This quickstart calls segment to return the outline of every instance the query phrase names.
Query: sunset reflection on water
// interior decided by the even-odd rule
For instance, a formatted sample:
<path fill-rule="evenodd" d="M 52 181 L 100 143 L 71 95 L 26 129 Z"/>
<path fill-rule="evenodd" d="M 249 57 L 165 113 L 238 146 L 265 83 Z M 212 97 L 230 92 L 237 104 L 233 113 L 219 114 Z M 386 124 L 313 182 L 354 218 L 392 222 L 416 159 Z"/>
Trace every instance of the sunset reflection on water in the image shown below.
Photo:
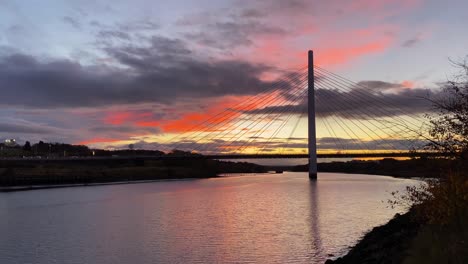
<path fill-rule="evenodd" d="M 322 263 L 326 258 L 343 254 L 368 230 L 389 220 L 398 210 L 389 209 L 384 202 L 389 196 L 389 191 L 400 190 L 416 181 L 379 176 L 334 174 L 319 174 L 319 181 L 310 181 L 305 173 L 285 173 L 226 177 L 198 180 L 156 182 L 152 183 L 46 190 L 1 194 L 0 213 L 0 263 L 124 263 Z"/>

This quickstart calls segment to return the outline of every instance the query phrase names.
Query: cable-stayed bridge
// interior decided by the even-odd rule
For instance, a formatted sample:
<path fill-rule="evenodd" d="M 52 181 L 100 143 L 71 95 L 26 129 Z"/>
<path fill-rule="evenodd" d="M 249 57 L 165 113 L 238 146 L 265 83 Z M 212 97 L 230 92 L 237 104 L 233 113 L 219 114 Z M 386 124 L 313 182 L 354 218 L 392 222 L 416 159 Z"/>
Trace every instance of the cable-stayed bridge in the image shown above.
<path fill-rule="evenodd" d="M 443 154 L 425 151 L 424 147 L 430 140 L 428 133 L 427 111 L 421 106 L 429 102 L 425 99 L 409 92 L 409 88 L 389 83 L 363 82 L 357 83 L 313 63 L 313 51 L 308 52 L 308 65 L 299 69 L 279 73 L 275 76 L 266 76 L 273 80 L 262 87 L 252 87 L 252 94 L 243 97 L 234 103 L 222 104 L 218 111 L 205 117 L 197 115 L 198 122 L 191 124 L 190 119 L 178 121 L 183 124 L 170 134 L 163 143 L 156 143 L 157 149 L 164 151 L 166 155 L 118 157 L 53 158 L 43 162 L 58 160 L 74 162 L 131 159 L 139 160 L 164 159 L 260 159 L 275 158 L 279 159 L 298 158 L 309 158 L 309 176 L 315 179 L 317 171 L 317 158 L 352 158 L 437 156 Z M 251 84 L 240 83 L 241 87 Z M 31 157 L 30 162 L 36 162 Z"/>
<path fill-rule="evenodd" d="M 187 152 L 201 154 L 205 157 L 224 159 L 247 158 L 309 158 L 311 178 L 316 176 L 316 157 L 405 157 L 431 154 L 421 148 L 428 142 L 425 113 L 413 110 L 427 100 L 409 96 L 403 100 L 395 94 L 406 88 L 383 84 L 379 87 L 354 82 L 313 63 L 313 52 L 309 51 L 308 66 L 285 73 L 258 92 L 233 105 L 229 105 L 224 109 L 171 138 L 167 143 L 160 146 L 172 154 L 172 158 L 195 157 Z"/>

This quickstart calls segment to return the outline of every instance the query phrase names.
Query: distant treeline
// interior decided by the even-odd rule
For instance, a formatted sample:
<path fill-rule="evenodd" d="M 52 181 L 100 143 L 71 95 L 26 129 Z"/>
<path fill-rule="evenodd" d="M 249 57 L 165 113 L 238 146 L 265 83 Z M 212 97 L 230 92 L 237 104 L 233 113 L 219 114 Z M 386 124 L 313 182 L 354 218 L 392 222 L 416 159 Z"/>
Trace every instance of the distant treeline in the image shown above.
<path fill-rule="evenodd" d="M 108 157 L 113 156 L 152 156 L 175 155 L 198 155 L 193 153 L 175 150 L 167 154 L 161 151 L 157 150 L 124 149 L 115 150 L 91 149 L 84 145 L 76 145 L 61 143 L 49 143 L 41 141 L 32 145 L 28 140 L 23 146 L 16 144 L 12 146 L 0 142 L 0 157 L 32 157 L 36 156 L 47 157 L 66 157 L 77 156 L 81 157 L 96 156 Z"/>
<path fill-rule="evenodd" d="M 132 159 L 131 158 L 124 160 L 95 160 L 95 162 L 71 162 L 68 160 L 51 160 L 46 163 L 39 161 L 36 163 L 31 163 L 26 160 L 6 160 L 0 161 L 0 187 L 17 186 L 47 185 L 56 184 L 87 184 L 111 182 L 168 179 L 195 178 L 202 178 L 215 177 L 220 174 L 229 173 L 259 173 L 266 172 L 265 167 L 247 162 L 230 162 L 204 159 L 198 160 L 148 160 Z"/>
<path fill-rule="evenodd" d="M 438 178 L 443 172 L 466 166 L 465 161 L 441 158 L 426 158 L 416 158 L 405 160 L 398 160 L 390 158 L 379 160 L 365 161 L 359 160 L 344 162 L 318 163 L 318 172 L 338 172 L 358 174 L 363 174 L 384 175 L 409 178 L 409 177 L 432 178 Z M 293 171 L 308 171 L 308 165 L 300 165 L 292 168 Z"/>

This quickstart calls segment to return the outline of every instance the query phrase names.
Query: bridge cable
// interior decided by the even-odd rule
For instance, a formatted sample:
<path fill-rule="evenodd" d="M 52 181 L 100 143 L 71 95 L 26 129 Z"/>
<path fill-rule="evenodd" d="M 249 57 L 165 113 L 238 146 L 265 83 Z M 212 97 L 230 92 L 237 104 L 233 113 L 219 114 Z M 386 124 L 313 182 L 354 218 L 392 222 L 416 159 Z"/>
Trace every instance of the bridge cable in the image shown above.
<path fill-rule="evenodd" d="M 329 118 L 325 117 L 321 117 L 323 118 L 318 118 L 321 120 L 329 134 L 331 139 L 334 141 L 335 145 L 335 150 L 339 150 L 341 149 L 337 146 L 340 145 L 342 151 L 346 150 L 344 146 L 340 140 L 342 140 L 342 138 L 338 138 L 338 137 L 335 132 L 331 127 L 327 120 Z"/>
<path fill-rule="evenodd" d="M 321 77 L 326 79 L 326 81 L 332 82 L 336 84 L 338 83 L 338 86 L 341 86 L 345 90 L 347 95 L 349 96 L 353 96 L 355 98 L 367 98 L 365 97 L 364 97 L 364 93 L 358 89 L 350 89 L 348 85 L 344 84 L 340 81 L 329 77 L 330 76 L 326 76 L 322 75 L 323 76 Z M 391 118 L 398 119 L 395 117 L 389 116 L 389 115 L 378 108 L 376 108 L 376 111 L 380 111 L 378 112 L 383 113 L 383 117 L 384 116 Z M 405 123 L 408 122 L 400 118 L 398 118 L 400 121 Z M 353 92 L 358 93 L 362 95 L 363 95 L 363 97 L 359 97 L 359 95 L 357 94 L 351 93 Z M 365 95 L 369 94 L 370 95 L 374 95 L 371 93 L 366 93 Z M 410 116 L 406 113 L 404 113 L 405 116 Z M 421 122 L 419 119 L 418 122 Z"/>
<path fill-rule="evenodd" d="M 346 122 L 341 122 L 341 123 L 336 119 L 341 119 L 335 114 L 331 115 L 331 117 L 336 121 L 334 122 L 340 126 L 340 127 L 351 140 L 354 141 L 354 144 L 360 145 L 362 151 L 363 150 L 369 150 L 369 147 L 359 139 L 359 138 L 354 132 L 347 124 Z M 336 109 L 330 104 L 324 104 L 324 108 L 328 109 L 331 113 L 335 113 L 336 111 Z M 354 137 L 349 134 L 348 131 L 349 130 L 354 136 Z M 366 145 L 366 147 L 362 147 L 365 145 Z M 343 123 L 344 127 L 342 125 Z M 346 127 L 347 129 L 344 128 Z"/>
<path fill-rule="evenodd" d="M 368 120 L 369 120 L 369 124 L 373 125 L 375 127 L 382 132 L 387 136 L 389 136 L 389 134 L 384 130 L 380 127 L 371 122 L 371 121 L 378 122 L 391 130 L 395 133 L 400 135 L 401 137 L 401 131 L 396 131 L 391 127 L 384 123 L 378 119 L 372 116 L 366 112 L 362 110 L 360 110 L 359 105 L 357 103 L 353 104 L 357 107 L 353 108 L 355 110 L 362 113 L 369 118 L 363 118 L 361 119 Z M 351 97 L 355 98 L 359 98 L 360 97 L 351 93 L 347 93 L 348 96 Z M 322 78 L 322 83 L 323 81 L 329 83 L 331 83 L 329 81 Z M 380 137 L 381 138 L 383 143 L 384 143 L 384 145 L 386 140 Z M 353 115 L 353 110 L 350 110 L 350 114 Z M 340 88 L 336 88 L 337 91 L 341 91 Z M 366 126 L 369 130 L 371 130 L 370 128 Z M 393 149 L 395 146 L 392 145 Z M 375 133 L 374 131 L 374 134 L 379 135 Z M 410 141 L 407 139 L 406 139 L 406 140 Z M 337 86 L 332 86 L 335 87 Z"/>
<path fill-rule="evenodd" d="M 285 110 L 284 112 L 286 113 L 289 111 L 290 111 L 289 115 L 288 115 L 287 119 L 285 119 L 281 125 L 280 125 L 266 142 L 264 146 L 261 150 L 257 151 L 257 154 L 265 148 L 268 143 L 272 140 L 270 139 L 276 138 L 276 137 L 278 134 L 285 126 L 293 116 L 297 115 L 298 114 L 293 111 L 294 109 L 294 107 L 301 106 L 302 101 L 304 101 L 303 98 L 299 97 L 299 103 L 295 105 L 294 104 L 290 104 L 290 110 Z M 304 96 L 307 91 L 307 89 L 304 89 L 302 96 Z"/>
<path fill-rule="evenodd" d="M 279 116 L 278 114 L 274 117 L 269 119 L 269 120 L 262 128 L 258 129 L 252 137 L 248 140 L 244 142 L 244 144 L 237 150 L 241 150 L 248 143 L 254 142 L 258 137 L 259 137 L 266 131 L 265 128 L 267 129 L 275 122 L 277 122 Z M 263 116 L 267 117 L 273 114 L 275 114 L 275 108 L 270 106 L 270 109 L 265 108 L 263 109 L 267 109 Z M 286 107 L 286 110 L 288 110 L 296 105 L 291 105 L 289 101 L 285 101 L 280 105 L 275 107 Z M 304 91 L 302 89 L 302 91 L 298 89 L 295 93 L 296 94 L 293 95 L 298 96 Z M 256 123 L 252 128 L 254 128 L 259 124 L 260 124 L 265 120 L 262 118 L 260 118 L 260 122 Z M 247 132 L 246 130 L 244 133 L 238 136 L 236 140 L 243 137 Z M 304 80 L 305 84 L 306 80 Z"/>
<path fill-rule="evenodd" d="M 271 125 L 272 124 L 277 121 L 278 117 L 282 114 L 280 111 L 278 115 L 278 113 L 272 118 L 261 128 L 255 133 L 253 137 L 251 137 L 251 140 L 246 141 L 238 150 L 237 148 L 238 151 L 243 150 L 247 143 L 251 143 L 251 142 L 256 140 L 256 138 L 263 134 L 266 131 L 263 129 L 268 129 Z M 285 102 L 279 107 L 286 106 L 286 108 L 293 107 L 294 105 L 289 104 L 288 100 Z M 271 108 L 266 111 L 269 113 L 265 116 L 268 116 L 272 114 L 275 114 L 275 108 Z M 298 96 L 305 92 L 303 89 L 302 91 L 298 89 L 293 95 Z M 243 134 L 238 137 L 239 138 L 246 134 L 246 132 L 243 133 Z M 306 82 L 306 81 L 307 80 L 303 81 Z M 263 120 L 264 119 L 260 120 L 263 121 Z M 256 126 L 257 125 L 253 126 L 256 127 Z"/>
<path fill-rule="evenodd" d="M 283 150 L 283 149 L 287 149 L 289 145 L 289 143 L 300 122 L 303 118 L 305 114 L 306 114 L 308 109 L 308 105 L 305 99 L 302 103 L 303 103 L 303 108 L 300 114 L 300 115 L 297 120 L 287 139 L 286 144 L 282 149 L 280 152 L 281 154 Z"/>
<path fill-rule="evenodd" d="M 357 91 L 355 90 L 350 90 L 347 85 L 338 83 L 338 86 L 345 87 L 342 89 L 345 89 L 346 93 L 346 95 L 350 96 L 354 98 L 359 98 L 359 95 L 354 93 L 351 93 L 351 91 Z M 382 124 L 382 121 L 374 117 L 371 117 L 367 112 L 366 114 L 363 110 L 359 110 L 359 107 L 356 108 L 356 109 L 361 112 L 370 117 L 370 120 L 373 120 Z M 376 108 L 376 112 L 377 111 L 384 114 L 383 115 L 389 117 L 387 118 L 395 119 L 397 118 L 392 117 L 387 114 L 383 112 L 378 108 Z M 333 82 L 336 86 L 336 80 L 330 80 L 330 78 L 322 76 L 322 79 L 325 78 L 327 82 Z M 387 124 L 384 124 L 386 128 L 392 129 L 391 130 L 395 133 L 399 133 L 401 132 L 396 132 L 392 127 L 396 126 L 389 127 Z M 400 119 L 398 119 L 404 123 L 407 122 L 407 121 Z M 408 128 L 406 125 L 405 130 L 408 130 Z M 372 124 L 376 127 L 373 123 L 369 122 Z M 380 127 L 379 129 L 382 131 L 382 130 Z M 384 121 L 387 122 L 388 124 L 388 121 Z M 410 143 L 413 144 L 413 142 Z"/>
<path fill-rule="evenodd" d="M 209 130 L 215 130 L 210 132 L 208 136 L 212 135 L 216 130 L 213 129 L 220 126 L 221 126 L 230 121 L 231 121 L 231 117 L 236 114 L 236 111 L 230 111 L 232 112 L 220 118 L 224 118 L 219 122 L 213 123 L 207 127 L 211 129 Z M 257 106 L 258 101 L 264 101 L 264 98 L 260 97 L 256 97 L 256 98 L 252 103 L 248 105 L 246 109 L 252 109 Z M 283 87 L 278 85 L 276 89 L 270 92 L 270 94 L 266 97 L 269 98 L 275 96 L 275 92 L 283 89 Z M 201 131 L 194 136 L 191 138 L 195 138 L 202 135 L 205 131 Z M 200 139 L 196 141 L 195 140 L 194 144 L 198 143 L 201 139 Z"/>
<path fill-rule="evenodd" d="M 355 125 L 360 130 L 366 134 L 372 141 L 377 142 L 375 138 L 373 137 L 365 130 L 360 126 L 356 125 L 356 123 L 352 120 L 354 119 L 359 123 L 370 131 L 372 131 L 374 135 L 381 139 L 383 143 L 385 143 L 385 139 L 381 137 L 381 136 L 371 129 L 363 122 L 361 121 L 361 117 L 356 118 L 356 117 L 352 112 L 352 111 L 338 111 L 345 117 L 347 117 L 348 121 L 349 121 Z M 331 87 L 327 84 L 323 83 L 323 80 L 321 80 L 322 83 L 318 85 L 323 85 L 323 87 L 329 88 Z M 327 92 L 322 92 L 321 94 L 327 94 Z M 391 147 L 396 150 L 397 149 L 393 146 L 389 146 Z M 326 98 L 332 98 L 330 97 L 332 96 L 328 97 Z M 321 95 L 319 94 L 318 94 L 319 97 Z M 341 110 L 345 109 L 341 108 Z M 371 122 L 368 123 L 372 124 Z M 385 131 L 382 132 L 386 133 Z M 377 126 L 376 127 L 379 129 Z"/>
<path fill-rule="evenodd" d="M 232 107 L 228 109 L 231 113 L 227 115 L 221 117 L 221 118 L 225 118 L 218 122 L 210 124 L 210 125 L 206 127 L 211 129 L 209 130 L 213 130 L 215 127 L 219 127 L 220 125 L 224 125 L 226 121 L 232 121 L 229 118 L 233 116 L 236 112 L 237 111 L 232 111 Z M 254 97 L 255 99 L 251 101 L 249 105 L 244 108 L 247 110 L 255 108 L 253 107 L 258 107 L 257 103 L 261 101 L 265 104 L 272 100 L 268 100 L 266 102 L 264 97 Z M 283 80 L 276 85 L 274 90 L 270 91 L 270 94 L 265 98 L 274 98 L 276 91 L 278 91 L 283 90 L 283 86 L 279 86 L 282 84 L 287 84 L 287 82 Z M 198 131 L 200 132 L 195 135 L 190 138 L 195 138 L 202 135 L 205 131 Z M 206 135 L 199 139 L 192 143 L 196 144 L 197 143 L 206 136 L 209 136 L 213 134 L 212 132 L 208 134 L 210 135 Z M 226 112 L 226 110 L 222 112 Z M 177 145 L 180 146 L 180 144 Z"/>
<path fill-rule="evenodd" d="M 402 114 L 411 118 L 419 122 L 421 122 L 421 120 L 412 116 L 412 115 L 405 112 L 399 106 L 389 103 L 391 102 L 386 101 L 374 94 L 367 91 L 369 88 L 361 84 L 352 81 L 346 78 L 329 71 L 314 64 L 314 68 L 327 74 L 341 80 L 346 83 L 348 83 L 355 87 L 359 87 L 363 89 L 359 89 L 355 90 L 356 92 L 365 93 L 366 93 L 372 96 L 377 100 L 386 105 L 397 110 L 402 113 Z M 393 98 L 387 97 L 391 100 Z"/>
<path fill-rule="evenodd" d="M 346 124 L 349 122 L 343 121 L 343 124 L 350 130 L 352 134 L 356 136 L 356 137 L 363 145 L 367 147 L 367 150 L 371 150 L 371 148 L 369 148 L 368 143 L 362 140 L 361 139 L 361 138 L 354 133 L 354 129 L 352 129 Z M 338 113 L 340 112 L 340 114 L 344 117 L 349 116 L 345 113 L 341 113 L 339 110 L 340 109 L 339 107 L 335 107 L 334 104 L 328 103 L 329 108 L 332 109 L 333 112 Z M 375 139 L 371 136 L 364 130 L 361 127 L 357 126 L 355 122 L 351 119 L 346 119 L 355 126 L 365 134 L 373 140 Z"/>
<path fill-rule="evenodd" d="M 234 123 L 230 126 L 238 124 L 237 125 L 234 129 L 236 129 L 240 127 L 244 124 L 249 121 L 252 123 L 246 127 L 248 127 L 248 128 L 253 124 L 254 124 L 253 128 L 254 127 L 260 122 L 264 119 L 256 118 L 260 121 L 256 121 L 252 122 L 252 119 L 245 119 L 245 118 L 242 120 Z M 264 101 L 263 99 L 264 103 L 260 106 L 262 107 L 266 107 L 270 105 L 270 103 L 278 104 L 278 101 L 282 101 L 285 99 L 280 97 L 280 98 L 275 97 L 272 99 Z M 232 131 L 232 130 L 225 129 L 224 134 L 220 134 L 223 136 L 220 138 L 224 138 L 227 134 L 228 133 Z M 234 136 L 233 136 L 226 142 L 231 142 L 232 139 L 236 137 Z M 262 115 L 259 116 L 262 117 L 269 114 L 265 113 Z M 248 132 L 248 130 L 245 130 L 244 134 Z M 275 96 L 277 95 L 273 95 L 271 96 Z M 258 107 L 258 105 L 255 106 Z M 240 124 L 237 123 L 241 122 L 240 123 Z"/>
<path fill-rule="evenodd" d="M 187 131 L 172 138 L 167 141 L 166 142 L 166 143 L 175 141 L 175 139 L 194 131 L 197 128 L 201 127 L 205 124 L 211 121 L 217 120 L 216 119 L 220 116 L 222 117 L 225 112 L 231 112 L 233 108 L 235 109 L 248 103 L 249 103 L 249 100 L 246 100 L 232 107 L 228 108 L 221 112 L 194 126 Z M 284 75 L 281 79 L 277 80 L 276 81 L 271 83 L 268 87 L 263 90 L 262 93 L 270 92 L 278 90 L 282 88 L 279 84 L 287 83 L 288 81 L 284 79 Z M 306 68 L 302 67 L 299 71 L 302 71 Z M 259 99 L 255 97 L 254 97 L 252 98 Z M 255 101 L 257 100 L 252 100 Z"/>

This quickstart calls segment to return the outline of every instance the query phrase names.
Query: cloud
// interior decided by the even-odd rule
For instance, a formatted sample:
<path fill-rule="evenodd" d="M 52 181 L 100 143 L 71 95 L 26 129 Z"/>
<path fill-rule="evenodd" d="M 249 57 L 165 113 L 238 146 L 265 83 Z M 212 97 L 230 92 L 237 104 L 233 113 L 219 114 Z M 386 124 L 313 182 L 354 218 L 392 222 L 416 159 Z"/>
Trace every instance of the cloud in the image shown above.
<path fill-rule="evenodd" d="M 174 149 L 189 151 L 197 151 L 205 154 L 234 153 L 248 152 L 255 153 L 279 153 L 305 153 L 307 149 L 307 139 L 294 139 L 287 141 L 283 138 L 258 138 L 253 141 L 250 139 L 231 142 L 221 139 L 213 140 L 209 142 L 198 142 L 190 140 L 181 140 L 177 142 L 165 143 L 149 142 L 142 140 L 134 143 L 135 148 L 140 149 L 162 150 L 168 152 Z M 385 139 L 369 140 L 342 138 L 323 137 L 317 139 L 317 147 L 319 152 L 342 152 L 362 150 L 406 150 L 422 148 L 428 142 L 420 139 Z M 120 147 L 126 148 L 128 144 L 122 144 Z"/>
<path fill-rule="evenodd" d="M 15 117 L 6 117 L 0 116 L 0 132 L 2 133 L 1 137 L 2 136 L 8 135 L 8 137 L 17 138 L 18 135 L 31 134 L 45 135 L 52 134 L 63 134 L 67 133 L 67 130 L 59 127 L 52 126 L 48 124 L 35 121 L 31 121 Z M 8 109 L 6 112 L 9 113 Z"/>
<path fill-rule="evenodd" d="M 402 86 L 407 88 L 411 88 L 415 87 L 415 83 L 412 81 L 411 81 L 406 80 L 401 83 Z"/>
<path fill-rule="evenodd" d="M 56 133 L 57 129 L 52 128 L 35 124 L 22 124 L 2 123 L 0 120 L 0 131 L 2 131 L 2 133 L 6 133 L 17 134 L 17 133 L 24 134 L 43 134 Z"/>
<path fill-rule="evenodd" d="M 160 25 L 149 19 L 128 20 L 124 17 L 108 17 L 109 13 L 97 15 L 95 10 L 88 9 L 89 15 L 80 12 L 59 18 L 81 35 L 69 40 L 93 43 L 86 50 L 77 43 L 77 47 L 88 52 L 88 56 L 67 54 L 68 47 L 48 52 L 49 58 L 7 50 L 0 51 L 0 85 L 2 93 L 0 105 L 43 113 L 33 118 L 39 126 L 33 126 L 39 134 L 56 125 L 71 130 L 66 133 L 52 129 L 49 136 L 76 142 L 96 142 L 105 140 L 130 139 L 160 133 L 179 133 L 212 116 L 237 101 L 265 95 L 264 91 L 272 88 L 277 68 L 294 68 L 305 61 L 306 51 L 311 45 L 315 47 L 317 61 L 322 65 L 342 66 L 371 54 L 383 54 L 395 43 L 399 44 L 399 26 L 392 22 L 398 15 L 414 8 L 418 1 L 409 0 L 393 1 L 377 1 L 365 0 L 351 1 L 263 0 L 259 1 L 235 0 L 233 4 L 223 9 L 212 9 L 177 20 L 176 25 Z M 356 104 L 365 104 L 354 86 L 354 92 L 317 90 L 324 105 L 318 105 L 319 114 L 323 116 L 337 115 L 346 119 L 365 111 L 375 116 L 382 110 L 395 113 L 393 108 L 372 103 L 368 108 Z M 415 95 L 423 95 L 422 89 L 406 92 L 399 84 L 374 81 L 365 84 L 378 98 L 388 94 L 409 112 L 420 113 L 420 103 L 403 98 L 405 92 Z M 20 27 L 12 27 L 6 43 L 30 43 L 31 34 Z M 290 78 L 278 95 L 292 101 L 296 100 L 288 90 L 294 84 Z M 31 49 L 19 45 L 18 50 L 34 50 L 40 37 L 31 42 Z M 233 120 L 250 109 L 236 109 Z M 89 112 L 87 116 L 76 114 L 84 109 Z M 298 112 L 304 108 L 303 102 L 296 107 Z M 20 30 L 27 40 L 18 39 Z M 60 40 L 52 33 L 51 41 Z M 254 106 L 262 112 L 262 104 Z M 273 112 L 286 111 L 277 107 Z M 56 47 L 61 43 L 46 43 Z M 269 145 L 264 148 L 272 150 L 274 146 Z M 54 52 L 61 53 L 54 58 Z M 204 126 L 206 131 L 212 126 Z M 295 111 L 293 105 L 289 111 Z"/>
<path fill-rule="evenodd" d="M 253 95 L 265 90 L 273 84 L 269 81 L 264 81 L 259 77 L 273 68 L 260 64 L 254 64 L 239 60 L 226 60 L 208 61 L 197 57 L 182 40 L 166 38 L 161 36 L 153 36 L 148 44 L 139 46 L 133 45 L 108 45 L 102 48 L 113 63 L 101 65 L 83 65 L 77 62 L 65 59 L 43 60 L 32 56 L 21 54 L 11 54 L 0 58 L 0 85 L 2 89 L 2 105 L 17 105 L 34 108 L 43 108 L 102 107 L 108 105 L 122 104 L 153 103 L 158 102 L 167 104 L 182 98 L 192 98 L 196 100 L 212 97 L 217 97 L 229 95 Z"/>
<path fill-rule="evenodd" d="M 415 138 L 410 140 L 406 139 L 387 139 L 365 140 L 358 140 L 346 138 L 341 138 L 326 137 L 322 138 L 317 138 L 317 148 L 320 150 L 336 150 L 346 152 L 346 151 L 361 150 L 402 150 L 419 149 L 426 145 L 428 142 L 425 140 Z"/>
<path fill-rule="evenodd" d="M 405 48 L 411 48 L 416 46 L 420 43 L 427 39 L 432 35 L 433 31 L 433 29 L 431 28 L 427 28 L 427 29 L 411 36 L 402 42 L 401 46 Z"/>
<path fill-rule="evenodd" d="M 407 40 L 402 43 L 402 46 L 406 48 L 409 48 L 414 46 L 422 40 L 418 37 L 414 37 L 416 38 L 412 38 Z"/>
<path fill-rule="evenodd" d="M 243 46 L 250 46 L 254 44 L 255 38 L 261 35 L 275 35 L 282 36 L 287 33 L 285 30 L 279 27 L 268 25 L 258 21 L 244 21 L 240 21 L 216 22 L 203 25 L 203 30 L 195 33 L 191 32 L 184 34 L 185 38 L 193 41 L 200 45 L 221 49 L 226 49 L 237 48 Z"/>
<path fill-rule="evenodd" d="M 134 20 L 119 22 L 112 24 L 105 24 L 100 22 L 96 20 L 92 20 L 89 24 L 92 28 L 92 32 L 94 32 L 96 40 L 96 43 L 104 45 L 110 45 L 114 41 L 122 41 L 127 43 L 131 43 L 131 41 L 137 42 L 142 42 L 146 41 L 150 38 L 155 35 L 160 26 L 154 22 L 148 19 L 142 19 L 140 20 Z"/>
<path fill-rule="evenodd" d="M 267 14 L 266 13 L 265 11 L 251 8 L 248 8 L 241 10 L 238 16 L 242 18 L 256 18 L 263 17 Z"/>
<path fill-rule="evenodd" d="M 117 30 L 102 30 L 98 32 L 97 37 L 101 40 L 114 39 L 129 40 L 127 41 L 131 40 L 131 35 L 126 32 Z"/>
<path fill-rule="evenodd" d="M 62 20 L 66 23 L 70 25 L 74 28 L 79 30 L 83 27 L 81 27 L 81 23 L 78 21 L 79 20 L 70 16 L 65 16 L 61 18 L 63 19 Z"/>
<path fill-rule="evenodd" d="M 263 152 L 269 152 L 283 150 L 302 152 L 307 146 L 307 142 L 302 142 L 298 143 L 294 142 L 286 143 L 285 142 L 273 141 L 266 139 L 259 139 L 254 142 L 247 140 L 238 140 L 234 142 L 230 142 L 226 140 L 218 139 L 210 142 L 182 141 L 167 143 L 147 142 L 143 140 L 134 143 L 136 149 L 142 149 L 161 150 L 167 152 L 176 149 L 187 151 L 197 151 L 206 154 L 212 154 L 236 152 L 255 149 L 254 153 L 260 150 Z M 125 147 L 124 143 L 119 147 Z"/>
<path fill-rule="evenodd" d="M 92 127 L 88 130 L 96 133 L 108 134 L 107 135 L 114 133 L 112 134 L 120 133 L 119 137 L 120 135 L 121 137 L 123 133 L 127 136 L 131 136 L 141 134 L 150 134 L 152 135 L 157 134 L 161 131 L 156 127 L 150 127 L 143 129 L 130 125 L 123 126 L 117 125 L 119 126 L 106 126 L 102 125 L 104 126 L 100 126 Z"/>
<path fill-rule="evenodd" d="M 159 29 L 160 27 L 158 24 L 148 19 L 140 19 L 142 20 L 138 20 L 128 21 L 124 23 L 119 23 L 117 26 L 123 31 L 129 32 L 140 31 L 153 31 Z"/>
<path fill-rule="evenodd" d="M 321 41 L 319 41 L 318 51 L 316 55 L 316 63 L 320 65 L 336 66 L 337 65 L 345 65 L 351 61 L 354 61 L 365 56 L 382 53 L 388 50 L 394 42 L 395 36 L 386 32 L 392 32 L 397 30 L 393 27 L 384 25 L 386 26 L 375 26 L 363 29 L 362 28 L 346 30 L 333 37 L 326 37 Z"/>
<path fill-rule="evenodd" d="M 219 130 L 221 126 L 225 127 L 229 125 L 234 121 L 238 121 L 242 114 L 244 109 L 258 107 L 262 102 L 262 96 L 257 97 L 245 96 L 224 96 L 224 97 L 203 101 L 204 105 L 200 105 L 200 102 L 179 102 L 171 106 L 159 105 L 153 105 L 144 107 L 138 110 L 129 110 L 123 111 L 119 110 L 107 112 L 102 119 L 103 123 L 108 126 L 133 126 L 136 132 L 146 130 L 154 129 L 153 133 L 159 132 L 170 133 L 175 133 L 191 131 L 210 131 Z"/>
<path fill-rule="evenodd" d="M 82 141 L 75 143 L 78 145 L 90 145 L 98 143 L 109 143 L 122 141 L 120 139 L 110 138 L 102 138 L 98 137 L 100 138 L 94 138 Z"/>
<path fill-rule="evenodd" d="M 409 115 L 413 116 L 431 111 L 431 104 L 429 100 L 423 98 L 437 97 L 437 93 L 430 90 L 421 88 L 405 89 L 402 84 L 392 83 L 381 81 L 363 81 L 351 86 L 343 86 L 343 84 L 322 79 L 316 83 L 316 115 L 319 117 L 337 116 L 346 119 L 366 119 L 404 115 Z M 303 100 L 302 103 L 282 105 L 283 106 L 270 106 L 250 111 L 247 112 L 253 114 L 272 113 L 295 114 L 301 114 L 304 110 L 307 101 Z"/>
<path fill-rule="evenodd" d="M 359 86 L 363 86 L 372 90 L 380 91 L 384 91 L 390 89 L 398 88 L 402 88 L 401 84 L 385 82 L 383 81 L 372 80 L 368 81 L 362 81 L 358 83 Z"/>
<path fill-rule="evenodd" d="M 372 81 L 360 82 L 353 86 L 347 87 L 341 84 L 326 79 L 316 85 L 318 89 L 316 93 L 317 103 L 317 114 L 324 117 L 332 115 L 336 115 L 348 119 L 371 119 L 377 117 L 390 117 L 402 115 L 406 115 L 415 116 L 421 114 L 431 112 L 431 103 L 424 98 L 436 97 L 436 93 L 428 89 L 419 88 L 405 89 L 401 84 L 397 84 L 385 82 L 378 82 Z"/>

